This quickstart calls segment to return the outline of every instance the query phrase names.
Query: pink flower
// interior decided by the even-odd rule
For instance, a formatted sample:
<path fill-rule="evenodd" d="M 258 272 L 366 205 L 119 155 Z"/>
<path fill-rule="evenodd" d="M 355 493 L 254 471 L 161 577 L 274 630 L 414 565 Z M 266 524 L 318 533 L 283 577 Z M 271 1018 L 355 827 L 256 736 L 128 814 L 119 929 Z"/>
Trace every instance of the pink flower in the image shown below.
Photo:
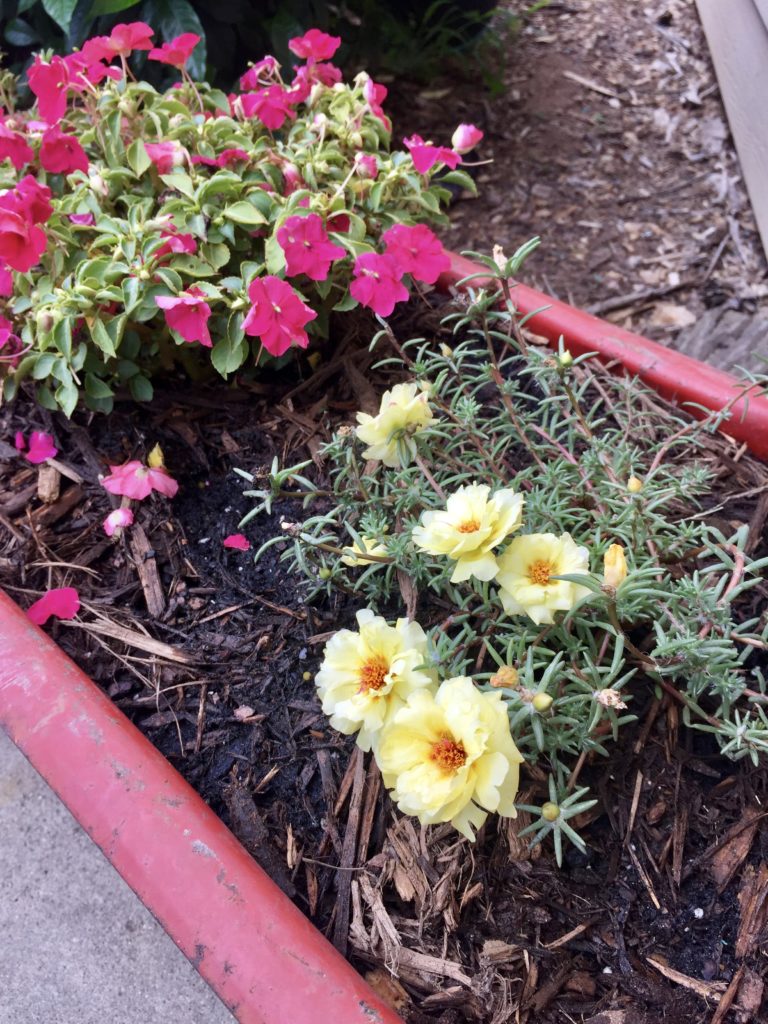
<path fill-rule="evenodd" d="M 173 230 L 161 231 L 161 238 L 165 239 L 164 243 L 154 254 L 156 260 L 164 257 L 173 253 L 179 253 L 194 254 L 197 250 L 197 242 L 193 235 L 186 233 L 178 233 Z"/>
<path fill-rule="evenodd" d="M 431 143 L 425 143 L 418 134 L 404 139 L 405 146 L 409 150 L 416 170 L 422 174 L 426 174 L 436 163 L 442 163 L 453 169 L 462 161 L 460 155 L 449 148 L 436 146 Z"/>
<path fill-rule="evenodd" d="M 51 616 L 61 619 L 73 619 L 80 609 L 80 602 L 79 595 L 76 589 L 71 587 L 49 589 L 43 596 L 31 605 L 27 612 L 27 616 L 34 624 L 41 626 L 45 624 Z"/>
<path fill-rule="evenodd" d="M 335 53 L 341 43 L 341 38 L 333 36 L 314 28 L 307 31 L 303 36 L 291 38 L 288 42 L 288 46 L 292 53 L 301 58 L 317 61 L 329 60 Z"/>
<path fill-rule="evenodd" d="M 450 260 L 440 242 L 431 230 L 424 225 L 409 226 L 397 224 L 386 231 L 382 236 L 387 254 L 392 256 L 399 269 L 404 273 L 408 273 L 417 280 L 433 285 L 442 273 L 450 267 Z"/>
<path fill-rule="evenodd" d="M 184 68 L 194 49 L 200 41 L 201 37 L 194 33 L 183 33 L 170 41 L 163 43 L 161 47 L 151 49 L 148 55 L 148 59 L 153 60 L 173 66 L 180 70 Z"/>
<path fill-rule="evenodd" d="M 331 87 L 342 80 L 342 71 L 331 63 L 311 63 L 298 67 L 289 91 L 292 103 L 296 104 L 304 102 L 310 95 L 313 85 L 320 83 L 326 86 Z"/>
<path fill-rule="evenodd" d="M 286 272 L 289 277 L 304 274 L 316 281 L 324 281 L 328 276 L 331 262 L 346 257 L 345 249 L 329 241 L 322 219 L 317 213 L 306 216 L 296 215 L 288 218 L 277 232 L 277 239 L 286 256 Z"/>
<path fill-rule="evenodd" d="M 474 125 L 461 123 L 454 132 L 451 140 L 451 144 L 454 151 L 461 155 L 468 153 L 482 140 L 484 133 Z"/>
<path fill-rule="evenodd" d="M 250 154 L 243 149 L 235 148 L 230 148 L 223 151 L 218 157 L 214 158 L 207 157 L 200 155 L 194 155 L 190 157 L 191 163 L 222 168 L 231 163 L 242 161 L 246 162 L 250 160 Z"/>
<path fill-rule="evenodd" d="M 378 173 L 378 165 L 376 155 L 358 152 L 355 157 L 354 164 L 355 170 L 358 176 L 363 179 L 374 179 Z"/>
<path fill-rule="evenodd" d="M 74 136 L 64 134 L 58 125 L 48 129 L 43 136 L 40 151 L 40 162 L 44 169 L 51 173 L 69 174 L 76 170 L 87 172 L 89 167 L 89 160 L 78 139 Z"/>
<path fill-rule="evenodd" d="M 241 77 L 239 81 L 240 89 L 244 91 L 255 89 L 263 84 L 262 76 L 267 79 L 273 78 L 279 66 L 277 61 L 272 55 L 267 55 L 248 69 Z"/>
<path fill-rule="evenodd" d="M 55 457 L 58 451 L 53 442 L 53 438 L 49 434 L 37 431 L 33 431 L 30 436 L 28 451 L 25 456 L 28 461 L 33 464 L 39 464 Z"/>
<path fill-rule="evenodd" d="M 51 124 L 58 123 L 65 114 L 67 101 L 67 92 L 70 81 L 69 70 L 64 60 L 58 56 L 53 56 L 49 62 L 43 61 L 38 53 L 27 72 L 30 89 L 36 97 L 39 112 L 42 119 Z"/>
<path fill-rule="evenodd" d="M 346 234 L 350 228 L 350 219 L 348 213 L 342 213 L 329 214 L 326 223 L 327 229 L 332 232 L 338 234 Z"/>
<path fill-rule="evenodd" d="M 134 22 L 129 24 L 121 23 L 116 25 L 109 36 L 100 36 L 87 40 L 83 45 L 81 52 L 86 61 L 90 64 L 103 60 L 109 63 L 116 57 L 127 58 L 135 50 L 148 50 L 152 49 L 151 37 L 154 31 L 148 24 L 141 22 Z"/>
<path fill-rule="evenodd" d="M 254 278 L 249 287 L 249 297 L 253 305 L 243 323 L 243 329 L 246 334 L 259 337 L 267 351 L 274 356 L 281 356 L 294 344 L 305 349 L 309 341 L 304 325 L 317 317 L 317 313 L 304 303 L 288 283 L 274 276 L 269 275 L 262 278 Z"/>
<path fill-rule="evenodd" d="M 387 129 L 391 131 L 391 121 L 384 113 L 382 105 L 388 93 L 387 88 L 383 85 L 375 83 L 372 79 L 368 78 L 364 83 L 363 88 L 363 95 L 373 115 L 380 119 Z"/>
<path fill-rule="evenodd" d="M 24 349 L 21 339 L 13 332 L 13 325 L 6 317 L 0 316 L 0 363 L 6 363 L 15 368 Z M 16 441 L 21 440 L 21 444 L 16 444 L 16 448 L 23 449 L 26 445 L 23 436 L 19 431 L 16 435 Z"/>
<path fill-rule="evenodd" d="M 26 448 L 26 441 L 24 435 L 21 431 L 17 431 L 14 438 L 14 445 L 17 450 L 22 451 Z"/>
<path fill-rule="evenodd" d="M 65 56 L 63 59 L 67 67 L 70 77 L 70 87 L 73 91 L 80 92 L 86 91 L 89 87 L 97 85 L 107 77 L 117 80 L 122 79 L 122 70 L 114 67 L 109 67 L 99 60 L 90 62 L 86 59 L 82 52 L 77 52 Z"/>
<path fill-rule="evenodd" d="M 207 323 L 211 313 L 210 307 L 205 300 L 205 293 L 196 285 L 176 296 L 156 296 L 155 301 L 158 306 L 166 311 L 166 321 L 169 327 L 174 330 L 187 342 L 199 341 L 204 347 L 213 347 Z"/>
<path fill-rule="evenodd" d="M 401 282 L 402 272 L 390 254 L 364 253 L 355 260 L 354 269 L 355 277 L 350 284 L 350 293 L 360 304 L 373 310 L 382 317 L 389 316 L 397 303 L 409 299 L 408 289 Z"/>
<path fill-rule="evenodd" d="M 43 230 L 32 224 L 18 213 L 5 209 L 0 209 L 0 259 L 12 269 L 24 274 L 38 263 L 47 245 L 47 239 Z"/>
<path fill-rule="evenodd" d="M 95 222 L 95 216 L 91 213 L 85 213 L 83 214 L 70 214 L 69 218 L 72 223 L 81 226 L 92 226 Z"/>
<path fill-rule="evenodd" d="M 53 210 L 50 200 L 52 194 L 49 187 L 41 184 L 31 175 L 27 175 L 17 183 L 15 190 L 0 197 L 0 208 L 11 210 L 34 224 L 44 223 L 52 216 Z"/>
<path fill-rule="evenodd" d="M 13 279 L 12 274 L 2 261 L 0 261 L 0 297 L 10 297 L 13 293 Z"/>
<path fill-rule="evenodd" d="M 243 534 L 233 534 L 226 537 L 223 541 L 223 547 L 243 551 L 250 550 L 251 544 Z"/>
<path fill-rule="evenodd" d="M 154 490 L 171 498 L 175 496 L 179 486 L 164 467 L 150 468 L 138 460 L 132 460 L 120 466 L 110 465 L 110 475 L 102 479 L 102 486 L 111 493 L 142 501 Z"/>
<path fill-rule="evenodd" d="M 22 135 L 9 129 L 2 118 L 0 122 L 0 160 L 10 159 L 15 169 L 20 170 L 25 164 L 34 160 L 34 152 Z"/>
<path fill-rule="evenodd" d="M 121 507 L 109 513 L 103 522 L 103 528 L 108 537 L 112 537 L 116 531 L 132 525 L 134 518 L 134 514 L 130 508 Z"/>
<path fill-rule="evenodd" d="M 243 94 L 240 98 L 240 103 L 245 117 L 258 117 L 269 131 L 280 129 L 287 118 L 295 118 L 295 111 L 291 108 L 292 99 L 287 91 L 280 85 L 271 85 L 255 92 Z"/>
<path fill-rule="evenodd" d="M 297 167 L 291 163 L 287 162 L 282 165 L 281 169 L 284 181 L 284 195 L 287 196 L 300 188 L 304 187 L 305 184 Z"/>
<path fill-rule="evenodd" d="M 150 159 L 156 167 L 159 174 L 170 174 L 174 168 L 182 165 L 184 161 L 184 149 L 178 141 L 172 140 L 155 143 L 145 143 L 145 148 Z"/>

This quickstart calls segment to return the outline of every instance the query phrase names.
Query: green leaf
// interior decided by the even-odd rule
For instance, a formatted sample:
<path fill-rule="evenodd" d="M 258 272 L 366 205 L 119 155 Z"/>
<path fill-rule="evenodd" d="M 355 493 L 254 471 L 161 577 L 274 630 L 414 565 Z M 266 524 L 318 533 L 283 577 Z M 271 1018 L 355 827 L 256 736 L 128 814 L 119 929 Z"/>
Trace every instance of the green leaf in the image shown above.
<path fill-rule="evenodd" d="M 109 386 L 104 382 L 91 373 L 87 373 L 85 377 L 85 390 L 88 396 L 92 398 L 99 399 L 109 398 L 113 396 L 113 392 Z"/>
<path fill-rule="evenodd" d="M 240 201 L 229 205 L 222 212 L 224 217 L 238 224 L 249 227 L 255 227 L 267 222 L 267 218 L 248 201 Z"/>
<path fill-rule="evenodd" d="M 90 333 L 93 341 L 100 350 L 109 357 L 114 357 L 116 352 L 112 338 L 105 325 L 101 319 L 96 318 L 89 325 Z"/>
<path fill-rule="evenodd" d="M 145 0 L 142 6 L 142 19 L 155 28 L 163 40 L 170 40 L 183 33 L 193 32 L 201 37 L 201 41 L 197 44 L 187 65 L 187 69 L 192 77 L 198 79 L 204 79 L 207 58 L 205 32 L 196 11 L 187 0 Z"/>
<path fill-rule="evenodd" d="M 154 392 L 151 382 L 145 377 L 139 374 L 130 378 L 129 383 L 129 389 L 134 400 L 142 402 L 148 402 L 152 400 Z"/>
<path fill-rule="evenodd" d="M 68 33 L 72 16 L 77 5 L 77 0 L 42 0 L 42 4 L 45 11 L 62 30 L 64 33 Z"/>
<path fill-rule="evenodd" d="M 276 275 L 280 273 L 286 266 L 285 257 L 283 250 L 277 240 L 275 235 L 266 240 L 265 251 L 266 264 L 269 274 Z"/>
<path fill-rule="evenodd" d="M 169 174 L 160 175 L 161 179 L 167 186 L 180 192 L 191 199 L 195 199 L 195 189 L 191 177 L 183 171 L 175 171 Z"/>
<path fill-rule="evenodd" d="M 7 25 L 5 29 L 5 40 L 12 45 L 22 47 L 34 45 L 40 41 L 40 37 L 36 30 L 27 22 L 20 18 L 13 18 Z"/>
<path fill-rule="evenodd" d="M 152 163 L 142 139 L 136 139 L 128 148 L 126 155 L 129 164 L 131 168 L 138 177 L 142 176 Z"/>
<path fill-rule="evenodd" d="M 51 353 L 44 353 L 37 358 L 31 373 L 32 378 L 36 380 L 42 380 L 47 378 L 50 374 L 54 363 L 57 357 Z"/>
<path fill-rule="evenodd" d="M 137 5 L 138 0 L 95 0 L 94 4 L 91 10 L 91 17 L 107 14 L 117 13 Z"/>
<path fill-rule="evenodd" d="M 78 389 L 73 382 L 68 382 L 59 386 L 55 392 L 55 401 L 69 419 L 77 406 L 79 395 Z"/>
<path fill-rule="evenodd" d="M 338 302 L 333 308 L 334 311 L 339 311 L 344 312 L 349 311 L 357 307 L 358 303 L 352 296 L 351 294 L 348 294 Z"/>
<path fill-rule="evenodd" d="M 248 353 L 248 345 L 244 338 L 244 333 L 242 327 L 242 319 L 239 314 L 235 313 L 230 316 L 225 337 L 214 346 L 211 352 L 211 360 L 216 370 L 224 377 L 240 368 L 246 360 Z"/>
<path fill-rule="evenodd" d="M 122 283 L 122 287 L 124 311 L 129 314 L 138 304 L 142 298 L 142 285 L 138 278 L 132 276 L 125 279 Z"/>

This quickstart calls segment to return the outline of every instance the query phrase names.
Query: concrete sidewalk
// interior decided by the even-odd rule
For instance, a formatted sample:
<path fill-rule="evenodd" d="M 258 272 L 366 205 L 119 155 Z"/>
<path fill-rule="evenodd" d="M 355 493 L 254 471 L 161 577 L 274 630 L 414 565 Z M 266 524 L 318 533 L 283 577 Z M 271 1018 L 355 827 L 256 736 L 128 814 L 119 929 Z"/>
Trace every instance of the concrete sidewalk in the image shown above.
<path fill-rule="evenodd" d="M 234 1019 L 31 766 L 0 729 L 0 1024 L 234 1024 Z"/>

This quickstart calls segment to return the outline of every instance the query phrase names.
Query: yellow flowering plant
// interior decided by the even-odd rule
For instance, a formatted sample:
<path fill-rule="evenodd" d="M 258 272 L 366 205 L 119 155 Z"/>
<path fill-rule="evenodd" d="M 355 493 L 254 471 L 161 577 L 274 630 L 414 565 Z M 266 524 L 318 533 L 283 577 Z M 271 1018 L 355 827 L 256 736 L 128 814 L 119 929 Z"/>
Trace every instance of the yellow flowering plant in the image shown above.
<path fill-rule="evenodd" d="M 753 654 L 768 645 L 767 618 L 735 617 L 734 608 L 768 563 L 747 552 L 748 527 L 724 531 L 690 508 L 706 496 L 712 480 L 706 463 L 693 458 L 717 419 L 696 423 L 646 400 L 637 382 L 611 377 L 585 358 L 543 350 L 526 339 L 507 284 L 534 243 L 510 257 L 470 255 L 486 263 L 483 287 L 444 319 L 455 339 L 400 341 L 385 320 L 372 344 L 385 350 L 381 367 L 402 370 L 409 380 L 384 390 L 378 415 L 358 414 L 356 428 L 345 422 L 323 451 L 324 467 L 316 484 L 301 475 L 305 465 L 274 470 L 253 514 L 283 493 L 314 506 L 293 532 L 283 556 L 307 575 L 309 601 L 340 590 L 365 611 L 355 638 L 344 629 L 330 641 L 317 679 L 319 695 L 333 725 L 373 750 L 397 805 L 425 824 L 450 821 L 467 836 L 492 813 L 512 814 L 519 753 L 548 783 L 531 811 L 533 842 L 551 836 L 559 860 L 564 841 L 582 844 L 572 819 L 590 805 L 589 793 L 578 783 L 585 764 L 603 755 L 650 693 L 674 695 L 686 724 L 712 732 L 726 755 L 756 761 L 768 752 L 767 685 Z M 401 668 L 381 649 L 387 667 L 380 687 L 363 684 L 373 648 L 367 632 L 383 638 L 396 635 Z M 405 606 L 424 628 L 409 624 L 408 642 L 377 614 Z M 282 534 L 265 545 L 286 543 Z"/>

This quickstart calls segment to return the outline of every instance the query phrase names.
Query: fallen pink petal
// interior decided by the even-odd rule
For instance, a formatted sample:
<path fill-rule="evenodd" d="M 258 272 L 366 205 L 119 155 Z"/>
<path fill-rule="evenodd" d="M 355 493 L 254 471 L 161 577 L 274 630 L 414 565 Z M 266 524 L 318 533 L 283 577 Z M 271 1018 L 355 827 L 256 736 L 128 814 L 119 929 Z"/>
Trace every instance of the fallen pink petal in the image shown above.
<path fill-rule="evenodd" d="M 38 626 L 42 626 L 52 617 L 60 619 L 72 619 L 78 612 L 80 608 L 80 599 L 77 590 L 71 587 L 51 589 L 31 605 L 27 612 L 28 618 Z"/>
<path fill-rule="evenodd" d="M 223 541 L 223 547 L 243 551 L 247 551 L 251 548 L 251 544 L 244 535 L 239 533 L 227 536 Z"/>
<path fill-rule="evenodd" d="M 108 537 L 112 537 L 117 531 L 133 524 L 134 520 L 134 512 L 129 508 L 121 508 L 112 511 L 103 522 L 103 528 Z"/>
<path fill-rule="evenodd" d="M 33 431 L 30 436 L 29 445 L 25 457 L 30 463 L 37 464 L 43 463 L 57 455 L 58 451 L 53 442 L 53 438 L 48 434 L 43 432 Z"/>
<path fill-rule="evenodd" d="M 102 486 L 112 494 L 128 497 L 140 501 L 147 497 L 155 490 L 171 499 L 178 491 L 178 484 L 163 467 L 151 468 L 138 460 L 131 460 L 120 466 L 110 465 L 110 474 L 102 479 Z"/>

